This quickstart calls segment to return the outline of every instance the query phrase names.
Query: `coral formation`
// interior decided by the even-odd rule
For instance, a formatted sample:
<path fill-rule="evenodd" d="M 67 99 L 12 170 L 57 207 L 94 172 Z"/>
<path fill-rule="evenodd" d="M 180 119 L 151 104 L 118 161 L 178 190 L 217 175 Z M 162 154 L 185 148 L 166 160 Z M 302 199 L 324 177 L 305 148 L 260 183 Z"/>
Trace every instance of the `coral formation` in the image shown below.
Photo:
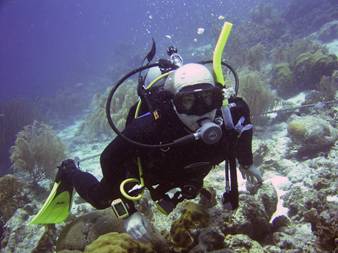
<path fill-rule="evenodd" d="M 231 249 L 235 252 L 247 252 L 264 253 L 264 250 L 262 246 L 257 242 L 251 239 L 247 235 L 243 234 L 237 234 L 235 235 L 228 235 L 226 236 L 224 241 L 226 247 Z"/>
<path fill-rule="evenodd" d="M 303 117 L 295 117 L 289 121 L 287 129 L 288 133 L 296 147 L 299 155 L 308 155 L 317 154 L 320 152 L 326 151 L 334 144 L 338 137 L 338 133 L 337 129 L 333 128 L 328 121 L 312 116 L 308 115 Z"/>
<path fill-rule="evenodd" d="M 4 221 L 7 221 L 14 213 L 17 209 L 25 204 L 25 198 L 23 194 L 22 193 L 24 185 L 24 183 L 13 175 L 5 175 L 7 176 L 0 177 L 0 207 L 1 205 L 0 213 L 0 217 L 2 217 Z"/>
<path fill-rule="evenodd" d="M 112 232 L 101 236 L 96 240 L 87 246 L 86 247 L 84 253 L 94 253 L 98 252 L 107 253 L 117 253 L 115 252 L 124 253 L 151 253 L 155 252 L 151 245 L 148 243 L 143 243 L 132 239 L 130 235 L 123 233 Z"/>
<path fill-rule="evenodd" d="M 314 53 L 318 50 L 320 50 L 326 53 L 327 53 L 327 50 L 321 44 L 317 43 L 312 40 L 308 38 L 300 38 L 302 39 L 297 39 L 291 41 L 291 42 L 284 44 L 283 42 L 282 46 L 277 47 L 273 49 L 272 50 L 273 57 L 275 63 L 281 63 L 285 62 L 291 64 L 289 65 L 294 65 L 295 62 L 297 57 L 301 54 L 306 53 Z"/>
<path fill-rule="evenodd" d="M 240 194 L 240 205 L 238 209 L 234 215 L 225 218 L 224 225 L 222 229 L 224 234 L 244 234 L 248 235 L 252 239 L 260 241 L 264 239 L 268 235 L 271 230 L 271 225 L 269 222 L 273 213 L 275 212 L 277 204 L 277 194 L 273 186 L 268 184 L 262 186 L 266 189 L 261 189 L 256 195 Z"/>
<path fill-rule="evenodd" d="M 262 114 L 275 105 L 276 100 L 274 95 L 271 90 L 263 80 L 262 76 L 258 72 L 252 71 L 243 71 L 239 73 L 240 85 L 239 95 L 244 97 L 245 100 L 249 105 L 254 122 L 257 123 L 262 118 Z"/>
<path fill-rule="evenodd" d="M 174 245 L 175 248 L 188 249 L 192 247 L 196 239 L 192 233 L 192 230 L 206 227 L 209 222 L 209 215 L 203 206 L 198 205 L 193 202 L 186 202 L 185 204 L 180 218 L 175 221 L 172 225 L 170 231 L 170 235 L 171 241 Z"/>
<path fill-rule="evenodd" d="M 305 221 L 310 222 L 312 230 L 317 237 L 318 242 L 322 248 L 326 250 L 333 251 L 336 249 L 336 238 L 338 238 L 338 228 L 337 224 L 338 220 L 338 209 L 337 205 L 328 204 L 325 198 L 321 198 L 321 206 L 318 205 L 318 203 L 313 203 L 313 201 L 309 202 L 305 202 L 305 207 L 307 210 L 304 214 Z"/>
<path fill-rule="evenodd" d="M 320 81 L 322 76 L 331 76 L 334 71 L 338 69 L 338 61 L 337 56 L 328 54 L 322 50 L 317 50 L 316 52 L 312 53 L 309 52 L 300 54 L 296 59 L 294 66 L 292 67 L 293 71 L 294 82 L 298 88 L 302 90 L 307 89 L 312 89 L 316 88 L 316 86 Z"/>
<path fill-rule="evenodd" d="M 32 125 L 25 126 L 23 130 L 18 133 L 15 144 L 11 149 L 11 154 L 10 158 L 15 169 L 23 170 L 29 173 L 34 183 L 43 177 L 54 177 L 57 165 L 65 158 L 65 146 L 57 136 L 50 126 L 36 121 L 34 121 Z"/>
<path fill-rule="evenodd" d="M 91 104 L 91 111 L 79 129 L 78 134 L 85 135 L 90 139 L 94 139 L 102 137 L 111 136 L 113 133 L 108 123 L 106 116 L 106 104 L 107 98 L 111 88 L 109 88 L 104 95 L 97 94 L 95 95 Z M 136 83 L 131 80 L 128 81 L 118 89 L 114 95 L 111 105 L 112 120 L 119 130 L 124 130 L 125 123 L 130 107 L 135 103 L 137 98 L 136 90 Z"/>
<path fill-rule="evenodd" d="M 111 209 L 106 209 L 108 210 L 100 211 L 100 210 L 89 213 L 79 217 L 74 221 L 68 224 L 63 228 L 57 241 L 56 246 L 57 251 L 67 249 L 84 250 L 85 246 L 95 240 L 100 236 L 107 233 L 112 232 L 124 232 L 122 224 L 122 221 L 117 219 L 115 215 L 112 213 Z"/>
<path fill-rule="evenodd" d="M 12 99 L 14 100 L 4 101 L 5 100 L 0 101 L 0 114 L 2 115 L 0 118 L 0 168 L 10 168 L 9 152 L 10 148 L 15 142 L 16 135 L 24 126 L 32 123 L 34 119 L 39 119 L 40 117 L 36 107 L 31 103 L 27 101 L 16 99 Z M 2 172 L 6 172 L 6 170 Z"/>
<path fill-rule="evenodd" d="M 211 229 L 207 228 L 208 229 L 202 229 L 199 234 L 198 239 L 198 243 L 194 248 L 189 251 L 191 253 L 195 253 L 212 252 L 223 249 L 225 245 L 224 242 L 224 237 L 220 232 L 215 229 Z"/>
<path fill-rule="evenodd" d="M 294 91 L 294 87 L 292 72 L 288 63 L 281 63 L 274 66 L 272 72 L 272 76 L 271 83 L 272 87 L 276 88 L 278 92 L 279 95 L 283 96 L 292 94 Z"/>
<path fill-rule="evenodd" d="M 332 74 L 331 76 L 322 76 L 319 83 L 316 88 L 320 93 L 321 95 L 321 100 L 331 100 L 335 99 L 337 90 L 338 88 L 338 70 L 335 70 Z"/>
<path fill-rule="evenodd" d="M 259 43 L 249 49 L 246 55 L 246 62 L 250 69 L 259 71 L 261 67 L 262 63 L 265 58 L 265 52 L 266 50 L 263 44 Z"/>

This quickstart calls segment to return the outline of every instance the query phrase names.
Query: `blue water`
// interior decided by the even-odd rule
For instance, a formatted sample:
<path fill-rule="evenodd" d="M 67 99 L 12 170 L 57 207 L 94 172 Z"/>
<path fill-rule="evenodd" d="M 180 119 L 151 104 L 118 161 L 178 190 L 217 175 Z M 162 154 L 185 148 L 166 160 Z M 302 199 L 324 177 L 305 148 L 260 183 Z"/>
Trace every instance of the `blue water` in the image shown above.
<path fill-rule="evenodd" d="M 193 39 L 197 37 L 196 31 L 198 27 L 206 28 L 206 33 L 199 37 L 196 46 L 207 43 L 210 38 L 208 29 L 212 23 L 217 22 L 218 15 L 223 15 L 225 19 L 236 23 L 246 18 L 249 9 L 256 4 L 258 0 L 223 1 L 219 0 L 207 1 L 200 0 L 194 1 L 169 0 L 165 1 L 134 0 L 101 0 L 97 1 L 87 0 L 56 0 L 52 1 L 40 0 L 0 0 L 0 98 L 43 96 L 51 96 L 60 88 L 78 83 L 85 83 L 107 72 L 110 66 L 114 65 L 117 61 L 121 62 L 121 57 L 127 59 L 136 53 L 144 55 L 150 46 L 151 36 L 158 42 L 158 52 L 164 52 L 165 47 L 173 43 L 180 48 L 193 45 Z M 170 35 L 172 39 L 168 39 L 164 35 Z M 223 21 L 219 21 L 220 28 Z"/>

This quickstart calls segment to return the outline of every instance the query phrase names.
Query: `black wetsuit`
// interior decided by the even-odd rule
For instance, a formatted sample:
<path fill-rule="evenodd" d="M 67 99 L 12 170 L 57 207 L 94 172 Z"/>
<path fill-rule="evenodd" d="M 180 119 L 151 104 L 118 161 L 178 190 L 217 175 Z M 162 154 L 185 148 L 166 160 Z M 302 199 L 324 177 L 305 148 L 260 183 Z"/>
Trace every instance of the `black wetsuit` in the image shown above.
<path fill-rule="evenodd" d="M 238 133 L 234 130 L 226 130 L 222 124 L 222 130 L 223 134 L 221 139 L 218 143 L 211 145 L 207 145 L 200 140 L 186 144 L 165 149 L 157 149 L 141 148 L 127 142 L 118 136 L 107 146 L 101 155 L 100 159 L 103 176 L 101 183 L 89 173 L 78 171 L 74 175 L 72 180 L 76 190 L 82 197 L 96 208 L 100 209 L 108 207 L 113 199 L 120 198 L 124 199 L 132 209 L 133 205 L 122 197 L 119 191 L 120 182 L 129 177 L 138 177 L 138 168 L 136 164 L 136 157 L 140 156 L 143 168 L 145 184 L 148 188 L 152 185 L 158 184 L 166 186 L 163 188 L 173 188 L 188 184 L 192 184 L 199 190 L 203 184 L 203 178 L 208 174 L 212 167 L 231 157 L 235 157 L 241 165 L 252 165 L 252 152 L 251 148 L 252 136 L 252 130 L 246 131 L 238 138 Z M 189 132 L 177 116 L 169 104 L 167 104 L 167 108 L 162 109 L 161 120 L 154 121 L 151 115 L 147 113 L 131 121 L 124 130 L 123 134 L 134 140 L 144 143 L 153 144 L 166 143 L 175 140 L 188 134 Z M 244 125 L 250 123 L 249 109 L 246 103 L 240 98 L 236 98 L 228 102 L 236 103 L 236 106 L 231 108 L 231 112 L 235 125 L 241 116 L 245 117 Z M 221 110 L 217 110 L 217 116 L 221 118 Z M 156 194 L 152 197 L 156 198 Z"/>

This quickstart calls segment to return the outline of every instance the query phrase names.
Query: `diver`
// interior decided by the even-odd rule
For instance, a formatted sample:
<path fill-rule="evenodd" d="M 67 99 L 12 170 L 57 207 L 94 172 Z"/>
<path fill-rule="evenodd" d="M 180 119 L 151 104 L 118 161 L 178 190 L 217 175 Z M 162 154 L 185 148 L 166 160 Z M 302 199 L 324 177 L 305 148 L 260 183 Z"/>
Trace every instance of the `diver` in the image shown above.
<path fill-rule="evenodd" d="M 149 190 L 152 198 L 164 212 L 168 213 L 173 210 L 178 203 L 185 199 L 192 199 L 196 197 L 203 187 L 203 179 L 209 173 L 213 166 L 217 165 L 232 156 L 238 161 L 240 170 L 252 183 L 263 182 L 259 171 L 253 165 L 253 158 L 251 145 L 252 139 L 252 128 L 244 127 L 251 125 L 249 108 L 243 99 L 237 97 L 229 99 L 230 112 L 234 128 L 228 130 L 222 115 L 222 103 L 223 99 L 222 90 L 216 87 L 214 77 L 206 66 L 194 63 L 190 63 L 180 67 L 168 75 L 160 91 L 156 94 L 161 110 L 161 119 L 155 121 L 150 113 L 145 113 L 138 117 L 129 121 L 122 134 L 136 141 L 153 144 L 163 143 L 180 138 L 197 131 L 206 124 L 214 124 L 221 129 L 216 141 L 207 144 L 202 140 L 184 143 L 173 147 L 152 149 L 139 147 L 130 143 L 118 136 L 105 148 L 100 158 L 103 177 L 100 182 L 90 173 L 81 171 L 75 161 L 69 159 L 62 162 L 57 175 L 57 181 L 67 182 L 67 184 L 73 186 L 79 195 L 97 209 L 103 209 L 112 206 L 118 217 L 125 218 L 126 229 L 135 239 L 141 239 L 147 237 L 147 221 L 136 209 L 133 202 L 124 197 L 120 191 L 120 183 L 128 177 L 138 177 L 137 161 L 138 157 L 142 162 L 145 185 Z M 135 108 L 131 108 L 131 115 Z"/>
<path fill-rule="evenodd" d="M 203 187 L 203 181 L 213 167 L 225 161 L 225 191 L 222 197 L 223 208 L 235 210 L 239 203 L 237 181 L 237 166 L 245 179 L 252 184 L 262 184 L 262 178 L 258 169 L 253 165 L 252 142 L 253 126 L 250 121 L 250 110 L 245 101 L 237 95 L 239 83 L 237 74 L 230 65 L 222 61 L 222 52 L 231 31 L 232 24 L 225 21 L 213 54 L 213 60 L 196 63 L 183 64 L 183 59 L 174 47 L 169 47 L 167 51 L 169 59 L 160 59 L 155 63 L 151 63 L 156 53 L 156 46 L 154 42 L 141 67 L 131 71 L 119 80 L 112 88 L 107 100 L 106 111 L 108 122 L 117 135 L 100 155 L 100 163 L 103 177 L 100 181 L 90 173 L 80 170 L 78 162 L 70 159 L 63 161 L 59 167 L 52 190 L 41 209 L 30 222 L 30 224 L 53 224 L 62 222 L 68 217 L 71 208 L 73 189 L 85 200 L 98 209 L 112 208 L 117 218 L 124 219 L 125 230 L 136 239 L 149 239 L 150 224 L 135 206 L 135 202 L 142 198 L 145 189 L 149 190 L 150 196 L 162 213 L 169 214 L 181 201 L 205 194 Z M 111 117 L 111 103 L 113 95 L 119 86 L 136 73 L 139 73 L 137 92 L 139 96 L 138 102 L 130 108 L 124 130 L 117 129 Z M 222 69 L 224 65 L 232 72 L 235 82 L 235 93 L 226 99 L 223 93 L 226 87 Z M 212 72 L 204 65 L 213 63 Z M 141 75 L 147 69 L 146 76 Z"/>

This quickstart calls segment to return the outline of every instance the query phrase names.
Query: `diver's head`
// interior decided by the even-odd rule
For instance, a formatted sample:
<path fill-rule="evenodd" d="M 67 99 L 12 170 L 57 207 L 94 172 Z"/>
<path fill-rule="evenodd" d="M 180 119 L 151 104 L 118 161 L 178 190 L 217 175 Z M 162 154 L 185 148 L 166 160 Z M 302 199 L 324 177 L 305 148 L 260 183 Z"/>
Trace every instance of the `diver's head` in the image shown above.
<path fill-rule="evenodd" d="M 168 77 L 165 84 L 165 89 L 173 95 L 173 106 L 179 118 L 190 130 L 195 131 L 201 126 L 201 122 L 205 120 L 214 120 L 216 113 L 216 109 L 222 106 L 223 97 L 221 89 L 215 86 L 213 75 L 208 69 L 208 68 L 201 64 L 190 63 L 179 68 Z"/>

